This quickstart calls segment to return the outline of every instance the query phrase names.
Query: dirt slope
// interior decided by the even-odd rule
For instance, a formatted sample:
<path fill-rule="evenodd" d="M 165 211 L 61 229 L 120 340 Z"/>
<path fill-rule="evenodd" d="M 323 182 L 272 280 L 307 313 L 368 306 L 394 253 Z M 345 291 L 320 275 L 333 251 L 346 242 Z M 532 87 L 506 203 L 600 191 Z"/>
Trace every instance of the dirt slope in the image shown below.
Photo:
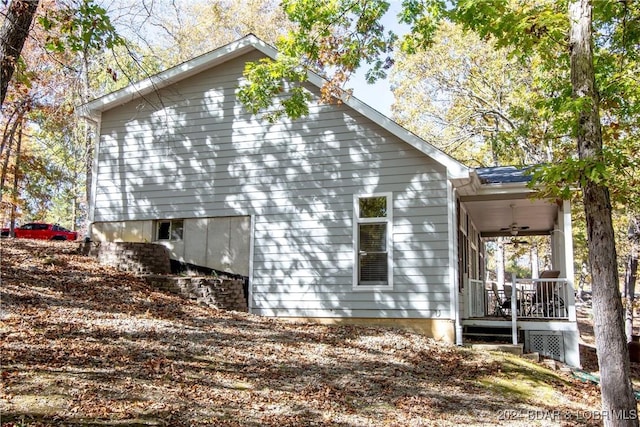
<path fill-rule="evenodd" d="M 76 254 L 74 243 L 3 239 L 0 243 L 1 266 L 0 343 L 2 387 L 0 394 L 1 425 L 152 425 L 309 426 L 528 425 L 598 425 L 598 387 L 516 357 L 474 351 L 438 343 L 414 333 L 379 328 L 296 324 L 239 313 L 216 311 L 150 288 L 142 279 L 98 265 L 94 260 Z"/>

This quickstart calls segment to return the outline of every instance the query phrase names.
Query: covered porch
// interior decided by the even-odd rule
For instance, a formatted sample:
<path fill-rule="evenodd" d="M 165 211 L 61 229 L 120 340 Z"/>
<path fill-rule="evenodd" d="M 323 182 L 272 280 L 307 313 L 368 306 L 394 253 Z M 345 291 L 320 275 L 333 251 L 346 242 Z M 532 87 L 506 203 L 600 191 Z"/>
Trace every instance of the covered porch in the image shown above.
<path fill-rule="evenodd" d="M 570 205 L 567 201 L 534 198 L 534 190 L 528 187 L 529 177 L 521 170 L 511 167 L 477 169 L 472 185 L 458 192 L 458 257 L 459 263 L 458 296 L 459 320 L 457 334 L 460 341 L 481 340 L 496 336 L 516 344 L 521 344 L 526 352 L 536 352 L 574 366 L 580 366 L 574 287 L 573 248 Z M 526 276 L 496 274 L 495 267 L 488 264 L 487 247 L 500 242 L 504 244 L 524 244 L 533 236 L 543 243 L 547 253 L 543 260 L 533 259 Z"/>

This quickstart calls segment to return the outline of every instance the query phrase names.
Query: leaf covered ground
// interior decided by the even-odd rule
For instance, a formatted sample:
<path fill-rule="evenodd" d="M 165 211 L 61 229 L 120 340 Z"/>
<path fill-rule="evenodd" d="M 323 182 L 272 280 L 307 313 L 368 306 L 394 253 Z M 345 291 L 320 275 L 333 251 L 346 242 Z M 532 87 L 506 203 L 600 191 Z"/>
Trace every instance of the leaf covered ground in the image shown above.
<path fill-rule="evenodd" d="M 100 265 L 91 258 L 76 254 L 75 243 L 4 239 L 0 243 L 1 266 L 0 349 L 1 360 L 0 421 L 2 425 L 117 425 L 339 426 L 510 425 L 598 425 L 599 393 L 596 386 L 521 358 L 461 348 L 437 342 L 415 333 L 383 328 L 302 324 L 213 309 L 150 288 L 143 279 Z"/>

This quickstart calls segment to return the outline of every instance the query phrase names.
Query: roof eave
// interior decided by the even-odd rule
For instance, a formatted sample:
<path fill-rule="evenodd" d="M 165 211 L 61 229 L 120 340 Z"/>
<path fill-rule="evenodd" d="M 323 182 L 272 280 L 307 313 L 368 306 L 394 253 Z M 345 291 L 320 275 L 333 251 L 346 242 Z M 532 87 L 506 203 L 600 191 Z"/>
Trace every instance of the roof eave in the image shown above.
<path fill-rule="evenodd" d="M 471 169 L 439 149 L 428 143 L 367 104 L 348 94 L 344 94 L 340 100 L 351 108 L 357 111 L 386 130 L 433 159 L 447 168 L 449 179 L 456 180 L 465 180 L 470 178 Z M 309 71 L 308 76 L 308 81 L 320 88 L 327 81 L 317 74 Z"/>
<path fill-rule="evenodd" d="M 182 63 L 138 82 L 133 83 L 124 88 L 101 97 L 77 107 L 77 115 L 94 120 L 99 119 L 101 113 L 112 108 L 166 87 L 195 75 L 207 69 L 240 56 L 253 49 L 257 49 L 271 58 L 276 58 L 276 50 L 253 35 L 248 35 L 240 40 L 230 43 L 213 51 Z"/>

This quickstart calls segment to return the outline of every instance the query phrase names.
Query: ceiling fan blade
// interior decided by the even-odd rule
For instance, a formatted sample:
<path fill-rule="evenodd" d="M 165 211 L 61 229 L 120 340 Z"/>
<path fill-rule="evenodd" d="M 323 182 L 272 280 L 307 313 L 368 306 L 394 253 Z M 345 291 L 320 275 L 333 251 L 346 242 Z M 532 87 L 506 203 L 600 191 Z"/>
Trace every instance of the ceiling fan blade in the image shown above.
<path fill-rule="evenodd" d="M 512 240 L 506 243 L 514 246 L 525 245 L 529 245 L 530 243 L 529 241 L 523 240 Z"/>
<path fill-rule="evenodd" d="M 508 227 L 504 227 L 500 228 L 500 231 L 504 232 L 509 231 L 512 236 L 516 236 L 520 231 L 524 231 L 530 229 L 530 226 L 519 226 L 517 222 L 516 223 L 515 213 L 515 209 L 516 205 L 511 203 L 510 208 L 511 206 L 512 216 L 512 222 Z"/>

